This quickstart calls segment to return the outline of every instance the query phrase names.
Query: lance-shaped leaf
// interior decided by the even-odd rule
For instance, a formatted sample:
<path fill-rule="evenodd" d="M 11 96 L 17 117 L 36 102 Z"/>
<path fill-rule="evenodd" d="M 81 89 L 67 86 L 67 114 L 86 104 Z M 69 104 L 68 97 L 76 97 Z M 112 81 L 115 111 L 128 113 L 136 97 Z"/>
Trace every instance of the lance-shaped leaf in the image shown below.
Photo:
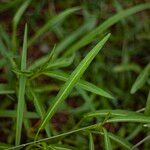
<path fill-rule="evenodd" d="M 89 150 L 94 150 L 95 148 L 94 147 L 94 143 L 92 133 L 89 133 Z"/>
<path fill-rule="evenodd" d="M 80 9 L 78 8 L 80 7 L 73 7 L 75 8 L 71 8 L 64 11 L 58 15 L 53 17 L 53 18 L 46 23 L 43 27 L 39 29 L 33 37 L 29 40 L 29 45 L 28 43 L 29 46 L 33 44 L 38 38 L 48 30 L 52 29 L 52 27 L 59 23 L 61 21 L 74 12 Z"/>
<path fill-rule="evenodd" d="M 112 149 L 109 137 L 106 129 L 104 128 L 103 127 L 104 139 L 105 150 L 112 150 Z"/>
<path fill-rule="evenodd" d="M 141 4 L 125 10 L 123 10 L 116 14 L 111 17 L 105 21 L 103 23 L 93 30 L 85 35 L 84 37 L 83 35 L 83 38 L 73 45 L 66 51 L 65 55 L 69 55 L 73 53 L 81 48 L 86 45 L 93 41 L 96 37 L 96 36 L 101 34 L 105 31 L 110 27 L 119 21 L 123 19 L 124 19 L 124 18 L 136 13 L 145 9 L 150 9 L 150 3 L 143 3 L 145 4 Z"/>
<path fill-rule="evenodd" d="M 37 96 L 32 89 L 30 91 L 33 98 L 34 104 L 37 112 L 42 119 L 43 119 L 43 118 L 45 114 L 46 113 L 43 105 L 40 101 Z M 47 134 L 49 138 L 51 134 L 50 133 L 50 124 L 47 124 L 45 128 L 46 134 L 47 132 Z"/>
<path fill-rule="evenodd" d="M 131 89 L 131 93 L 133 94 L 134 93 L 142 87 L 148 79 L 148 78 L 150 74 L 150 62 L 140 74 L 137 78 Z"/>
<path fill-rule="evenodd" d="M 0 112 L 0 118 L 16 118 L 17 114 L 16 110 L 8 110 L 4 109 L 6 110 L 1 109 Z M 24 117 L 30 119 L 39 119 L 40 117 L 37 113 L 33 112 L 30 112 L 28 111 L 24 113 Z"/>
<path fill-rule="evenodd" d="M 77 86 L 87 91 L 94 93 L 98 95 L 103 96 L 110 99 L 114 99 L 114 97 L 112 95 L 101 88 L 95 85 L 84 80 L 80 80 L 78 81 L 76 86 Z M 64 72 L 60 71 L 62 72 L 50 71 L 45 71 L 43 74 L 45 75 L 59 80 L 66 81 L 68 80 L 69 75 Z"/>
<path fill-rule="evenodd" d="M 20 144 L 21 134 L 22 127 L 23 117 L 24 110 L 25 100 L 25 92 L 26 80 L 26 76 L 23 74 L 22 73 L 19 77 L 19 92 L 18 99 L 17 114 L 16 130 L 16 142 L 15 140 L 16 145 L 19 145 Z M 22 54 L 21 63 L 21 71 L 25 71 L 26 69 L 26 65 L 27 49 L 27 24 L 25 27 L 24 37 L 23 46 Z"/>
<path fill-rule="evenodd" d="M 72 73 L 69 77 L 67 81 L 64 85 L 60 90 L 55 99 L 48 110 L 48 111 L 43 121 L 42 121 L 37 134 L 38 134 L 40 130 L 44 128 L 46 124 L 52 117 L 57 110 L 60 105 L 67 97 L 75 85 L 81 77 L 89 65 L 95 57 L 106 42 L 110 36 L 110 34 L 107 35 L 93 48 L 81 62 L 77 67 Z"/>
<path fill-rule="evenodd" d="M 109 113 L 110 115 L 110 117 L 116 117 L 123 116 L 127 117 L 125 116 L 136 115 L 143 115 L 139 113 L 133 111 L 123 110 L 115 109 L 117 110 L 100 110 L 88 113 L 84 115 L 84 118 L 99 117 L 97 116 L 104 117 Z"/>
<path fill-rule="evenodd" d="M 12 42 L 13 50 L 15 50 L 16 52 L 17 41 L 16 37 L 17 33 L 16 34 L 17 30 L 17 27 L 22 16 L 25 11 L 29 5 L 31 1 L 32 0 L 26 0 L 21 6 L 16 13 L 13 19 L 13 27 Z"/>

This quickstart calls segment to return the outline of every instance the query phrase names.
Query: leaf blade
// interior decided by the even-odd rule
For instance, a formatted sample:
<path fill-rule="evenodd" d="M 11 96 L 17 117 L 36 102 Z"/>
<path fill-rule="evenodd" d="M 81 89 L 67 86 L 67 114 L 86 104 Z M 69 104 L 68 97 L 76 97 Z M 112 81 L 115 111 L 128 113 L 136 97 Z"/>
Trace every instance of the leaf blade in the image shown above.
<path fill-rule="evenodd" d="M 94 150 L 95 148 L 94 147 L 94 143 L 92 135 L 92 133 L 89 133 L 89 142 L 90 140 L 89 145 L 89 150 Z"/>
<path fill-rule="evenodd" d="M 142 87 L 148 78 L 150 74 L 150 62 L 139 75 L 135 81 L 131 89 L 131 94 L 133 94 Z"/>
<path fill-rule="evenodd" d="M 50 108 L 49 108 L 44 120 L 42 122 L 40 126 L 37 135 L 43 127 L 45 127 L 46 124 L 48 120 L 52 118 L 53 114 L 56 112 L 57 108 L 66 97 L 67 97 L 74 86 L 80 78 L 86 69 L 94 58 L 98 53 L 99 51 L 103 46 L 106 42 L 110 36 L 110 34 L 107 35 L 93 48 L 81 62 L 73 72 L 70 76 L 68 80 L 61 89 L 57 95 L 55 99 L 54 104 L 51 105 Z"/>
<path fill-rule="evenodd" d="M 150 3 L 143 3 L 145 4 L 141 4 L 125 10 L 120 11 L 118 14 L 116 14 L 105 21 L 103 23 L 93 30 L 85 35 L 82 39 L 73 45 L 68 49 L 64 55 L 69 55 L 78 50 L 84 46 L 85 46 L 94 40 L 94 37 L 95 39 L 97 35 L 99 35 L 105 31 L 110 27 L 122 19 L 124 19 L 124 18 L 136 13 L 145 9 L 149 9 L 150 7 Z"/>
<path fill-rule="evenodd" d="M 26 77 L 24 75 L 20 75 L 19 82 L 19 90 L 18 99 L 17 114 L 16 132 L 16 137 L 15 144 L 18 145 L 20 144 L 21 134 L 22 126 L 23 118 L 23 114 L 25 102 L 25 91 L 26 81 Z M 23 48 L 22 52 L 21 65 L 21 71 L 25 71 L 26 69 L 26 65 L 27 49 L 27 24 L 25 27 L 24 35 Z"/>
<path fill-rule="evenodd" d="M 112 149 L 109 137 L 106 129 L 104 128 L 103 127 L 104 138 L 105 150 L 112 150 Z"/>
<path fill-rule="evenodd" d="M 57 16 L 56 15 L 53 19 L 52 17 L 52 20 L 48 21 L 42 28 L 38 30 L 36 34 L 32 37 L 31 36 L 31 40 L 30 38 L 29 41 L 28 46 L 32 45 L 38 38 L 50 28 L 54 25 L 58 23 L 63 19 L 67 17 L 69 15 L 78 10 L 79 10 L 79 7 L 74 7 L 69 9 L 68 9 L 61 13 Z"/>
<path fill-rule="evenodd" d="M 78 86 L 83 89 L 90 92 L 94 93 L 98 95 L 103 96 L 110 99 L 114 99 L 114 97 L 112 95 L 101 88 L 95 85 L 84 80 L 80 80 L 78 81 L 76 86 Z M 43 74 L 50 77 L 63 81 L 67 81 L 69 76 L 69 75 L 61 71 L 62 72 L 49 71 L 45 71 Z"/>

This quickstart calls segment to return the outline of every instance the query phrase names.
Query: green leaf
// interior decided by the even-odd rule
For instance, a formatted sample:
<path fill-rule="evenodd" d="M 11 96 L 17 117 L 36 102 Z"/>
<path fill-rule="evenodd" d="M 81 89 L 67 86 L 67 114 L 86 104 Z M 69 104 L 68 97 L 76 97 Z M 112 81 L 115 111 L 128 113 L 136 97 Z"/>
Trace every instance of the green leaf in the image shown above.
<path fill-rule="evenodd" d="M 143 86 L 148 79 L 148 78 L 150 74 L 150 62 L 140 74 L 137 78 L 133 85 L 131 89 L 131 93 L 133 94 Z"/>
<path fill-rule="evenodd" d="M 68 58 L 60 58 L 54 61 L 49 61 L 47 66 L 46 69 L 61 68 L 69 66 L 73 61 L 74 55 L 72 57 Z M 43 65 L 43 64 L 47 62 L 48 58 L 48 56 L 44 56 L 46 57 L 42 57 L 42 58 L 37 60 L 29 67 L 29 71 L 35 70 L 40 68 L 39 67 Z"/>
<path fill-rule="evenodd" d="M 104 128 L 103 127 L 104 139 L 105 150 L 112 150 L 112 148 L 108 134 L 106 129 Z"/>
<path fill-rule="evenodd" d="M 110 117 L 114 117 L 123 116 L 124 117 L 132 115 L 132 116 L 135 115 L 142 115 L 142 114 L 132 111 L 125 110 L 121 110 L 117 109 L 119 110 L 115 109 L 117 110 L 100 110 L 88 113 L 84 115 L 84 118 L 92 117 L 96 117 L 101 116 L 99 117 L 104 117 L 108 114 L 110 114 Z"/>
<path fill-rule="evenodd" d="M 128 141 L 121 137 L 120 137 L 108 132 L 108 135 L 110 139 L 117 143 L 117 145 L 119 145 L 128 150 L 131 150 L 132 146 L 132 144 L 128 142 Z M 104 135 L 104 133 L 102 132 L 96 131 L 92 131 L 92 133 Z"/>
<path fill-rule="evenodd" d="M 59 144 L 51 144 L 53 145 L 49 145 L 48 147 L 53 148 L 55 150 L 77 150 L 77 148 L 71 146 Z"/>
<path fill-rule="evenodd" d="M 21 6 L 16 13 L 13 19 L 13 27 L 12 42 L 13 50 L 16 51 L 17 46 L 16 48 L 17 44 L 17 38 L 16 40 L 17 32 L 16 34 L 17 30 L 17 27 L 20 20 L 24 12 L 27 8 L 29 5 L 31 1 L 32 0 L 26 0 Z"/>
<path fill-rule="evenodd" d="M 2 12 L 17 5 L 17 4 L 21 4 L 19 3 L 23 1 L 21 0 L 12 0 L 14 1 L 10 1 L 4 4 L 1 4 L 0 7 L 0 12 Z"/>
<path fill-rule="evenodd" d="M 43 27 L 39 29 L 36 33 L 29 41 L 28 46 L 32 45 L 39 37 L 47 31 L 51 29 L 52 29 L 53 25 L 54 26 L 64 19 L 71 14 L 80 9 L 78 8 L 80 7 L 73 7 L 75 8 L 70 8 L 64 11 L 58 15 L 53 17 L 53 18 L 46 23 Z"/>
<path fill-rule="evenodd" d="M 64 85 L 60 90 L 55 99 L 53 102 L 54 102 L 50 107 L 48 110 L 48 111 L 43 121 L 42 121 L 37 134 L 39 133 L 41 129 L 43 129 L 48 121 L 49 120 L 51 119 L 54 114 L 57 110 L 60 105 L 67 97 L 75 85 L 81 77 L 87 68 L 94 58 L 98 53 L 103 46 L 106 42 L 110 36 L 110 34 L 107 35 L 94 47 L 80 63 L 77 67 L 72 73 L 69 77 L 65 84 Z"/>
<path fill-rule="evenodd" d="M 4 43 L 5 42 L 8 49 L 11 49 L 11 43 L 9 35 L 6 31 L 4 27 L 1 25 L 0 26 L 0 34 L 3 41 L 4 39 Z"/>
<path fill-rule="evenodd" d="M 4 143 L 1 143 L 0 141 L 0 148 L 1 150 L 5 150 L 11 147 L 12 147 L 12 145 Z"/>
<path fill-rule="evenodd" d="M 3 118 L 16 118 L 17 116 L 17 111 L 13 110 L 2 110 L 1 108 L 0 113 L 0 117 Z M 25 111 L 24 116 L 25 118 L 34 119 L 39 119 L 39 115 L 38 114 L 34 112 L 28 112 L 30 111 L 26 112 Z"/>
<path fill-rule="evenodd" d="M 98 95 L 103 96 L 107 98 L 114 99 L 114 97 L 110 94 L 101 88 L 100 88 L 95 85 L 84 80 L 79 80 L 76 85 L 76 86 L 81 88 L 87 91 L 94 93 Z M 66 81 L 68 80 L 69 75 L 61 71 L 62 72 L 50 71 L 45 71 L 43 74 L 45 75 L 59 80 Z"/>
<path fill-rule="evenodd" d="M 23 74 L 19 76 L 19 88 L 18 99 L 17 114 L 16 130 L 16 139 L 15 144 L 18 145 L 20 144 L 21 135 L 22 125 L 23 120 L 23 116 L 25 101 L 25 92 L 26 80 L 26 76 L 24 76 Z M 25 71 L 26 69 L 26 65 L 27 49 L 27 26 L 26 24 L 24 33 L 23 48 L 22 52 L 21 65 L 21 71 Z"/>
<path fill-rule="evenodd" d="M 17 26 L 24 12 L 28 6 L 30 4 L 31 0 L 26 0 L 21 6 L 16 13 L 13 19 L 13 23 L 16 27 Z"/>
<path fill-rule="evenodd" d="M 108 19 L 96 28 L 90 32 L 88 33 L 81 39 L 76 43 L 69 48 L 64 55 L 69 55 L 73 53 L 78 50 L 84 46 L 85 46 L 94 40 L 96 37 L 97 36 L 101 34 L 105 31 L 110 27 L 119 21 L 133 14 L 143 10 L 148 9 L 150 8 L 150 3 L 143 3 L 145 4 L 141 4 L 125 10 L 120 11 L 118 14 L 116 14 Z"/>
<path fill-rule="evenodd" d="M 125 116 L 115 117 L 107 120 L 106 122 L 110 123 L 119 122 L 128 122 L 143 123 L 150 123 L 150 117 L 148 117 L 144 115 L 131 115 L 129 116 Z"/>
<path fill-rule="evenodd" d="M 145 111 L 145 115 L 150 116 L 150 90 L 149 92 L 146 104 Z"/>
<path fill-rule="evenodd" d="M 91 17 L 89 17 L 87 22 L 80 27 L 72 33 L 69 35 L 67 35 L 67 37 L 59 43 L 56 47 L 56 55 L 58 55 L 64 50 L 72 43 L 76 41 L 77 39 L 78 38 L 82 35 L 88 31 L 89 31 L 94 27 L 96 22 L 96 18 L 94 17 L 89 18 Z"/>
<path fill-rule="evenodd" d="M 121 137 L 115 135 L 111 133 L 108 133 L 108 134 L 110 138 L 111 139 L 117 143 L 118 144 L 125 148 L 125 149 L 130 150 L 131 150 L 132 144 L 128 142 L 128 141 Z"/>
<path fill-rule="evenodd" d="M 94 147 L 94 143 L 92 135 L 92 133 L 89 133 L 89 150 L 94 150 L 95 148 Z"/>
<path fill-rule="evenodd" d="M 45 111 L 44 107 L 40 101 L 40 98 L 39 100 L 33 90 L 30 89 L 31 94 L 33 98 L 34 104 L 37 112 L 42 119 L 43 119 L 46 112 Z M 50 133 L 50 124 L 48 123 L 45 127 L 46 132 L 48 136 L 49 138 L 51 134 Z"/>
<path fill-rule="evenodd" d="M 0 84 L 0 95 L 5 94 L 14 94 L 15 92 L 15 91 L 11 89 L 9 85 L 5 84 Z"/>
<path fill-rule="evenodd" d="M 122 110 L 99 110 L 101 111 L 97 111 L 85 114 L 84 117 L 84 118 L 99 117 L 97 116 L 104 117 L 108 114 L 110 114 L 110 120 L 109 118 L 106 122 L 112 123 L 113 122 L 130 122 L 145 123 L 150 123 L 150 117 L 148 117 L 143 114 L 137 112 Z"/>

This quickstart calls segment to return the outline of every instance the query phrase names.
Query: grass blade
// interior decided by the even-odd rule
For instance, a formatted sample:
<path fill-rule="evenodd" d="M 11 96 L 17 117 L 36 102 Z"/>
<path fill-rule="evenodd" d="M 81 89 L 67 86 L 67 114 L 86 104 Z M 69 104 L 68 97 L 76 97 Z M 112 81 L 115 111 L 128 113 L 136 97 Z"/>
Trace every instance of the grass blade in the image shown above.
<path fill-rule="evenodd" d="M 37 112 L 42 119 L 44 118 L 45 113 L 46 113 L 44 108 L 42 104 L 38 98 L 37 97 L 33 90 L 30 90 L 31 93 L 33 98 L 35 107 Z M 46 132 L 48 136 L 49 138 L 51 134 L 50 133 L 50 126 L 48 123 L 45 127 Z"/>
<path fill-rule="evenodd" d="M 144 115 L 130 115 L 132 116 L 127 116 L 115 117 L 108 120 L 106 122 L 110 123 L 119 122 L 128 122 L 143 123 L 150 123 L 150 117 L 148 117 Z"/>
<path fill-rule="evenodd" d="M 93 112 L 88 113 L 84 115 L 84 118 L 95 117 L 102 116 L 100 117 L 106 116 L 109 112 L 110 116 L 111 117 L 120 117 L 124 116 L 122 117 L 133 115 L 143 115 L 141 114 L 136 112 L 125 110 L 121 110 L 117 109 L 119 110 L 115 109 L 117 110 L 100 110 Z"/>
<path fill-rule="evenodd" d="M 16 51 L 17 45 L 17 41 L 16 37 L 17 27 L 20 20 L 24 12 L 27 8 L 29 5 L 31 1 L 32 0 L 26 0 L 21 6 L 16 13 L 13 19 L 13 27 L 12 42 L 13 50 Z"/>
<path fill-rule="evenodd" d="M 100 88 L 95 85 L 84 80 L 80 80 L 78 81 L 76 86 L 78 86 L 83 89 L 90 92 L 94 93 L 98 95 L 103 96 L 107 98 L 114 99 L 114 97 L 110 94 L 101 88 Z M 69 75 L 63 72 L 49 71 L 47 71 L 43 73 L 45 75 L 59 80 L 66 81 L 68 80 Z"/>
<path fill-rule="evenodd" d="M 59 144 L 53 144 L 48 146 L 49 148 L 53 148 L 55 150 L 80 150 L 76 148 L 71 146 Z"/>
<path fill-rule="evenodd" d="M 110 120 L 109 118 L 106 122 L 112 123 L 113 122 L 130 122 L 145 123 L 150 123 L 150 117 L 148 117 L 143 114 L 135 112 L 123 110 L 99 110 L 101 111 L 97 111 L 90 113 L 86 113 L 88 114 L 84 115 L 84 118 L 92 117 L 96 117 L 101 116 L 99 117 L 104 117 L 108 114 L 110 114 Z"/>
<path fill-rule="evenodd" d="M 0 95 L 5 94 L 14 94 L 16 92 L 10 88 L 7 84 L 0 84 Z"/>
<path fill-rule="evenodd" d="M 23 120 L 23 116 L 25 101 L 25 93 L 26 79 L 26 75 L 25 77 L 22 73 L 22 75 L 20 75 L 19 80 L 19 88 L 18 99 L 17 114 L 16 132 L 16 139 L 15 144 L 18 145 L 20 144 L 21 135 L 22 125 Z M 26 69 L 26 65 L 27 49 L 27 26 L 26 24 L 24 33 L 23 48 L 22 52 L 21 65 L 21 71 L 25 71 Z"/>
<path fill-rule="evenodd" d="M 132 144 L 128 142 L 128 141 L 121 137 L 120 137 L 108 132 L 108 134 L 109 138 L 119 145 L 128 150 L 131 150 L 132 146 Z M 104 135 L 104 133 L 102 132 L 96 131 L 92 131 L 92 133 Z"/>
<path fill-rule="evenodd" d="M 78 8 L 80 7 L 73 7 L 75 8 L 71 8 L 66 10 L 53 18 L 46 23 L 42 28 L 38 30 L 36 34 L 29 40 L 28 46 L 32 45 L 38 38 L 48 30 L 52 29 L 53 26 L 57 24 L 71 14 L 80 9 Z"/>
<path fill-rule="evenodd" d="M 84 46 L 85 46 L 91 42 L 96 38 L 96 36 L 101 34 L 105 31 L 110 27 L 119 21 L 123 19 L 124 19 L 124 18 L 136 13 L 145 9 L 149 9 L 150 7 L 150 3 L 143 3 L 145 4 L 141 4 L 125 10 L 120 11 L 118 14 L 116 14 L 108 19 L 103 23 L 99 26 L 90 32 L 85 35 L 82 39 L 73 45 L 66 51 L 65 55 L 69 55 L 78 50 Z"/>
<path fill-rule="evenodd" d="M 94 143 L 92 135 L 92 133 L 89 133 L 89 150 L 94 150 L 95 148 L 94 147 Z"/>
<path fill-rule="evenodd" d="M 17 114 L 17 111 L 13 110 L 2 110 L 1 108 L 0 113 L 0 118 L 16 118 Z M 38 119 L 39 117 L 39 115 L 38 114 L 34 112 L 28 112 L 30 111 L 24 113 L 24 117 L 30 119 Z"/>
<path fill-rule="evenodd" d="M 145 111 L 145 115 L 150 116 L 150 90 L 149 92 L 146 104 Z"/>
<path fill-rule="evenodd" d="M 110 34 L 107 35 L 93 48 L 81 62 L 77 67 L 72 73 L 68 79 L 68 80 L 60 90 L 55 99 L 53 104 L 52 104 L 48 110 L 48 111 L 45 117 L 40 126 L 37 134 L 39 133 L 41 129 L 43 129 L 48 121 L 49 120 L 50 120 L 56 111 L 59 106 L 67 97 L 71 91 L 72 89 L 81 77 L 91 62 L 98 53 L 103 46 L 106 42 L 110 36 Z"/>
<path fill-rule="evenodd" d="M 58 68 L 56 69 L 69 66 L 73 61 L 74 55 L 72 57 L 68 58 L 60 58 L 54 61 L 48 62 L 48 64 L 46 68 L 47 69 L 49 69 Z M 29 71 L 35 70 L 40 68 L 38 67 L 40 67 L 47 62 L 48 58 L 47 56 L 45 57 L 41 57 L 43 58 L 39 59 L 32 64 L 29 68 Z"/>
<path fill-rule="evenodd" d="M 72 33 L 70 34 L 72 35 L 67 35 L 67 37 L 58 44 L 56 48 L 56 55 L 58 55 L 64 50 L 72 43 L 76 41 L 77 39 L 78 38 L 82 35 L 88 31 L 89 31 L 94 27 L 96 22 L 96 18 L 92 18 L 94 17 L 90 18 L 89 19 L 84 25 L 83 25 L 75 31 Z"/>
<path fill-rule="evenodd" d="M 106 129 L 104 128 L 103 127 L 104 139 L 105 150 L 112 150 L 112 148 L 108 134 Z"/>
<path fill-rule="evenodd" d="M 131 93 L 133 94 L 143 86 L 148 79 L 148 78 L 150 74 L 150 62 L 140 74 L 137 78 L 131 89 Z"/>
<path fill-rule="evenodd" d="M 5 4 L 0 5 L 0 12 L 2 12 L 13 7 L 17 4 L 21 4 L 19 3 L 23 0 L 12 0 L 14 1 L 10 1 Z"/>
<path fill-rule="evenodd" d="M 101 125 L 99 124 L 100 123 L 88 126 L 83 127 L 78 129 L 72 130 L 68 132 L 67 132 L 57 135 L 42 139 L 38 140 L 39 141 L 34 141 L 27 143 L 23 144 L 13 147 L 12 147 L 7 150 L 12 150 L 25 147 L 26 146 L 38 143 L 50 140 L 55 139 L 57 139 L 61 137 L 68 136 L 68 135 L 83 131 L 84 131 L 95 128 L 95 126 Z"/>

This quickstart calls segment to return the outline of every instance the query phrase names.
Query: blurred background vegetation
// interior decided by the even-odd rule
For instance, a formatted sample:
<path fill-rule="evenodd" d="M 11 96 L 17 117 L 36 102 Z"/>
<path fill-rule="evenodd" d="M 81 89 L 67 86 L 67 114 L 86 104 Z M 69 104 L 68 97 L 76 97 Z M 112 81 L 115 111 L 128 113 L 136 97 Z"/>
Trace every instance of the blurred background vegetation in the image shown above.
<path fill-rule="evenodd" d="M 113 100 L 76 88 L 72 92 L 71 94 L 59 109 L 59 110 L 54 116 L 51 122 L 51 130 L 53 135 L 66 132 L 76 126 L 82 115 L 86 112 L 91 112 L 95 110 L 108 109 L 120 109 L 136 111 L 143 109 L 145 106 L 149 90 L 150 80 L 147 80 L 145 84 L 135 93 L 131 94 L 131 88 L 139 74 L 147 65 L 150 61 L 150 49 L 149 45 L 150 41 L 150 10 L 145 10 L 143 11 L 128 17 L 122 20 L 108 29 L 105 34 L 111 32 L 111 37 L 101 52 L 96 57 L 85 73 L 82 78 L 104 89 L 113 95 L 116 98 Z M 87 33 L 91 31 L 110 17 L 124 9 L 143 3 L 148 2 L 148 0 L 72 0 L 49 0 L 32 0 L 23 14 L 17 27 L 17 49 L 18 55 L 16 55 L 14 59 L 19 58 L 22 50 L 22 43 L 25 23 L 28 23 L 28 38 L 32 37 L 46 22 L 61 12 L 69 8 L 77 6 L 81 7 L 81 9 L 73 13 L 54 26 L 49 30 L 40 36 L 28 49 L 27 65 L 30 66 L 37 60 L 46 55 L 56 46 L 56 47 L 65 39 L 70 39 L 75 36 L 74 40 L 63 50 L 58 54 L 58 58 L 63 58 L 65 51 L 82 38 Z M 8 50 L 12 50 L 13 18 L 17 11 L 24 1 L 22 0 L 0 0 L 0 39 L 5 41 L 5 45 Z M 41 76 L 32 82 L 38 92 L 38 98 L 43 103 L 46 110 L 64 82 L 52 78 Z M 119 123 L 117 124 L 106 124 L 106 128 L 111 132 L 129 140 L 131 143 L 135 144 L 142 140 L 146 136 L 148 131 L 144 129 L 139 125 L 131 123 Z M 15 119 L 9 117 L 3 116 L 4 111 L 0 111 L 0 142 L 3 143 L 14 144 L 15 136 Z M 82 48 L 65 60 L 64 65 L 61 70 L 70 74 L 79 63 L 92 48 L 104 35 L 104 33 L 96 37 L 96 40 Z M 18 84 L 13 76 L 1 54 L 0 55 L 0 85 L 7 84 L 13 89 L 17 89 Z M 76 146 L 82 149 L 87 149 L 88 138 L 83 134 L 74 134 L 64 139 L 63 143 L 67 145 Z M 0 110 L 15 110 L 17 105 L 16 98 L 16 94 L 0 94 Z M 22 143 L 31 142 L 35 134 L 36 129 L 39 124 L 39 119 L 35 119 L 28 121 L 31 127 L 28 131 L 28 126 L 23 125 L 22 136 Z M 103 143 L 102 138 L 98 135 L 93 136 L 95 145 L 95 149 L 103 149 Z M 34 105 L 29 97 L 26 97 L 26 107 L 28 111 L 35 111 Z M 142 144 L 139 148 L 149 150 L 148 142 L 146 144 Z M 114 149 L 121 149 L 117 145 L 113 144 Z M 41 137 L 46 137 L 45 132 L 42 132 Z M 96 118 L 92 121 L 96 123 Z"/>

